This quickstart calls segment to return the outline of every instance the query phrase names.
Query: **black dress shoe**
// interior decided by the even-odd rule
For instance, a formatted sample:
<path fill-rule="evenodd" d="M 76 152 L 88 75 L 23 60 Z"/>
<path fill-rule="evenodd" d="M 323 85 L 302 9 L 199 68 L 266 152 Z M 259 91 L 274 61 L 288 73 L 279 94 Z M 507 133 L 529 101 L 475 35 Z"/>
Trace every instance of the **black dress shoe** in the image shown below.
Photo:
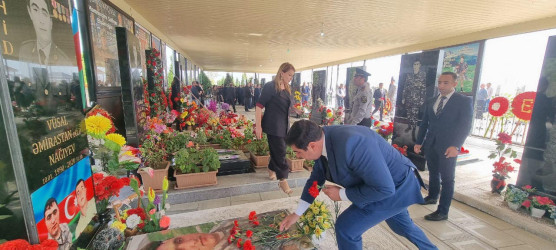
<path fill-rule="evenodd" d="M 433 221 L 437 221 L 446 220 L 448 219 L 448 215 L 446 215 L 442 214 L 437 211 L 434 212 L 428 215 L 424 216 L 425 220 Z"/>
<path fill-rule="evenodd" d="M 428 197 L 425 197 L 424 200 L 425 201 L 421 204 L 425 205 L 430 204 L 435 204 L 437 203 L 437 199 L 433 199 Z"/>

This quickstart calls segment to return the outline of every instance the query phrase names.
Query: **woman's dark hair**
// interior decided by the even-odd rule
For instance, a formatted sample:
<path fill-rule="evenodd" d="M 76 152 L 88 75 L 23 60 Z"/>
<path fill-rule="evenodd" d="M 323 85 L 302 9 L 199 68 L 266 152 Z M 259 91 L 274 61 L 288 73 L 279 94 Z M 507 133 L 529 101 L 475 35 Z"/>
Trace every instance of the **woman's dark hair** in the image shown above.
<path fill-rule="evenodd" d="M 286 137 L 286 145 L 294 145 L 298 148 L 302 150 L 307 150 L 307 147 L 310 142 L 316 142 L 322 138 L 323 131 L 321 127 L 315 123 L 309 120 L 299 120 L 294 123 L 290 129 Z"/>

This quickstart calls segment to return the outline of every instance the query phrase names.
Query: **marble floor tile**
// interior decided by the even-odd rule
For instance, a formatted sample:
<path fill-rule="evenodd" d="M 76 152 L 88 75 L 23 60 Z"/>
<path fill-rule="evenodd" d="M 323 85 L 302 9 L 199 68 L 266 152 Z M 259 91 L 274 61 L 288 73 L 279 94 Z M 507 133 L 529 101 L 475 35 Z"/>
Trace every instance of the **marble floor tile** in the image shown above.
<path fill-rule="evenodd" d="M 231 196 L 231 205 L 235 205 L 249 203 L 262 201 L 259 193 L 253 193 L 251 194 L 247 194 L 235 196 Z"/>
<path fill-rule="evenodd" d="M 553 250 L 556 249 L 556 243 L 547 240 L 526 231 L 521 229 L 516 228 L 516 229 L 507 230 L 503 231 L 512 237 L 519 240 L 536 249 L 548 250 L 549 249 Z"/>
<path fill-rule="evenodd" d="M 260 194 L 261 200 L 270 200 L 275 199 L 286 198 L 289 196 L 283 192 L 279 190 L 276 191 L 262 192 Z"/>
<path fill-rule="evenodd" d="M 468 225 L 462 226 L 466 231 L 490 245 L 496 248 L 505 247 L 509 246 L 522 245 L 523 242 L 496 228 L 490 225 L 483 222 L 481 222 L 475 225 Z"/>

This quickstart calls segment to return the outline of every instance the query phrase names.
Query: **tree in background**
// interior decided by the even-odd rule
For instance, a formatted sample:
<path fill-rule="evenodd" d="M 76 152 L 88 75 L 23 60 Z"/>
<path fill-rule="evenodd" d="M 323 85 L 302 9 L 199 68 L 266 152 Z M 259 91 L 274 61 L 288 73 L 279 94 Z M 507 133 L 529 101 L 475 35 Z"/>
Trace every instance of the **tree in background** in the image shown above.
<path fill-rule="evenodd" d="M 232 76 L 228 73 L 227 73 L 225 78 L 224 80 L 224 84 L 225 86 L 229 85 L 233 85 L 234 83 Z"/>
<path fill-rule="evenodd" d="M 201 71 L 199 78 L 199 81 L 202 87 L 205 92 L 210 92 L 212 89 L 212 83 L 210 79 L 204 72 L 205 71 Z"/>
<path fill-rule="evenodd" d="M 241 85 L 244 85 L 248 83 L 247 80 L 247 78 L 246 73 L 244 73 L 242 74 Z"/>

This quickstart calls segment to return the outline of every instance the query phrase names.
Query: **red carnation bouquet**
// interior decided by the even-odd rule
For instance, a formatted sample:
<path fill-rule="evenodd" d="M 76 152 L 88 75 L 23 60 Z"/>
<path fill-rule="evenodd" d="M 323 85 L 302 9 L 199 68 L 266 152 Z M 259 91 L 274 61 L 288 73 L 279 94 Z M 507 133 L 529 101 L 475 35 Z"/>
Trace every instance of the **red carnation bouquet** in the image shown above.
<path fill-rule="evenodd" d="M 124 186 L 128 186 L 130 182 L 129 178 L 126 177 L 122 178 L 118 178 L 114 176 L 109 175 L 105 175 L 100 172 L 93 174 L 93 180 L 96 197 L 101 209 L 100 210 L 101 212 L 107 209 L 108 203 L 110 197 L 115 196 L 119 196 L 120 191 Z"/>
<path fill-rule="evenodd" d="M 511 143 L 511 136 L 505 133 L 499 133 L 496 142 L 496 148 L 489 156 L 490 159 L 498 158 L 498 160 L 493 163 L 494 168 L 492 172 L 493 172 L 493 180 L 491 184 L 493 194 L 494 193 L 500 193 L 504 189 L 506 184 L 504 180 L 507 178 L 510 178 L 509 173 L 516 171 L 511 161 L 507 161 L 508 159 L 517 158 L 517 152 L 510 147 Z M 518 159 L 514 159 L 513 162 L 519 164 L 522 162 Z"/>

